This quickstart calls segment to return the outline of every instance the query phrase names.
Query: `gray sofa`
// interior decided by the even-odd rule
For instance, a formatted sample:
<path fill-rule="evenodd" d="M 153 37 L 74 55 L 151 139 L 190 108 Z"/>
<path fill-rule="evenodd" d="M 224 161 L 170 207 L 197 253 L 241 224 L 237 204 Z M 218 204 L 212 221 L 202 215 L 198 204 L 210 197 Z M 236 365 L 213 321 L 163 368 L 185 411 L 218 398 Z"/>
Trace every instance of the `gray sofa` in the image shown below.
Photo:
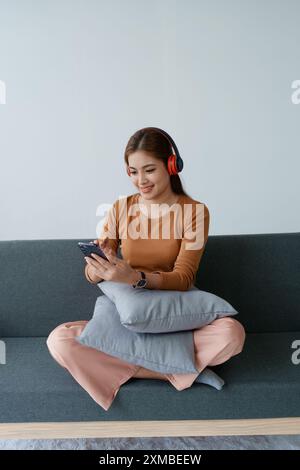
<path fill-rule="evenodd" d="M 96 298 L 102 294 L 98 287 L 87 282 L 84 276 L 85 261 L 78 248 L 76 239 L 58 240 L 17 240 L 0 242 L 0 336 L 2 348 L 2 363 L 0 367 L 0 437 L 118 436 L 241 434 L 300 434 L 300 366 L 292 361 L 293 342 L 300 339 L 300 233 L 210 236 L 197 274 L 196 285 L 202 289 L 217 294 L 230 302 L 240 312 L 236 318 L 245 326 L 247 336 L 243 352 L 213 369 L 227 382 L 220 392 L 201 383 L 183 391 L 177 391 L 169 382 L 145 379 L 131 379 L 122 385 L 110 409 L 106 412 L 87 394 L 68 372 L 54 361 L 47 348 L 46 339 L 52 328 L 64 322 L 91 318 Z M 5 364 L 3 358 L 3 345 L 5 345 Z"/>

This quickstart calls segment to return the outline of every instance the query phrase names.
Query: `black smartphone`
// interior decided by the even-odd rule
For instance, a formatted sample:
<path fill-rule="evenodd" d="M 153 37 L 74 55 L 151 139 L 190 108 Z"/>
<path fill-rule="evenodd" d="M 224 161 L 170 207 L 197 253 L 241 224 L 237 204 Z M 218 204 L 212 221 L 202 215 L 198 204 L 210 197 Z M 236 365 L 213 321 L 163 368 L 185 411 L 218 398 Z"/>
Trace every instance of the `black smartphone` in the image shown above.
<path fill-rule="evenodd" d="M 106 260 L 109 261 L 108 259 L 100 247 L 96 244 L 92 242 L 84 243 L 86 242 L 78 242 L 78 246 L 85 256 L 87 256 L 91 257 L 91 253 L 94 253 L 100 256 Z"/>

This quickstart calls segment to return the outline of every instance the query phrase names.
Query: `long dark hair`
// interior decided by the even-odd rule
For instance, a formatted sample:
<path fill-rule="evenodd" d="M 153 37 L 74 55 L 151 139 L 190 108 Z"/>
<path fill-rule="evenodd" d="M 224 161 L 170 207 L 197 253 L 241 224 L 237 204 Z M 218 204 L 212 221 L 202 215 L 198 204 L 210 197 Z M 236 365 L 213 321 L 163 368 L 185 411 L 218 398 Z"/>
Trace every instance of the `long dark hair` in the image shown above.
<path fill-rule="evenodd" d="M 167 170 L 168 157 L 173 153 L 172 148 L 167 138 L 162 133 L 152 129 L 143 128 L 134 133 L 130 138 L 125 149 L 124 160 L 129 167 L 128 156 L 136 151 L 141 150 L 153 155 L 156 159 L 162 160 Z M 181 180 L 178 174 L 176 175 L 170 175 L 170 182 L 172 190 L 176 194 L 183 194 L 190 197 L 183 188 Z"/>

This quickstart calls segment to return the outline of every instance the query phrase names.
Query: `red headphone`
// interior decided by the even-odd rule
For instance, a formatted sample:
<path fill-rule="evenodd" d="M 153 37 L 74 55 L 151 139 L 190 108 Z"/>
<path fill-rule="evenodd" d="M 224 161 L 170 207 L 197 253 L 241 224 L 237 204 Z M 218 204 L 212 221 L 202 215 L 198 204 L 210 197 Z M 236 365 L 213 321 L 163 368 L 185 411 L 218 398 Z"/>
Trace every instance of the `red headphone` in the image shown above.
<path fill-rule="evenodd" d="M 182 171 L 183 167 L 183 161 L 180 155 L 176 145 L 174 141 L 169 134 L 165 131 L 159 128 L 153 127 L 147 127 L 140 130 L 155 130 L 162 133 L 168 140 L 170 144 L 176 152 L 172 154 L 168 157 L 167 165 L 168 173 L 171 175 L 175 175 Z M 130 177 L 131 175 L 130 170 L 127 166 L 127 173 Z"/>

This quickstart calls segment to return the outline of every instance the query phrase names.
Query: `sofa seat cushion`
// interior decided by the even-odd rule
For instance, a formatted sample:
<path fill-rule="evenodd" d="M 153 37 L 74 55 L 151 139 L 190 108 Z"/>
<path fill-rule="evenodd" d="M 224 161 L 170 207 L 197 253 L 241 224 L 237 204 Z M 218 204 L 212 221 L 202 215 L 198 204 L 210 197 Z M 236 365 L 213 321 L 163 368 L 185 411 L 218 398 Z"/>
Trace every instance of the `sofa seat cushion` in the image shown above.
<path fill-rule="evenodd" d="M 83 421 L 140 420 L 179 420 L 296 417 L 300 417 L 300 365 L 293 365 L 291 358 L 293 351 L 291 344 L 296 339 L 300 339 L 300 332 L 296 332 L 247 334 L 243 352 L 224 363 L 212 368 L 225 379 L 225 385 L 220 392 L 209 386 L 195 383 L 189 388 L 178 392 L 170 383 L 165 381 L 133 378 L 123 384 L 109 410 L 105 411 L 98 405 L 64 368 L 57 364 L 50 354 L 46 344 L 46 337 L 34 337 L 0 338 L 6 342 L 6 364 L 0 364 L 0 422 Z"/>

